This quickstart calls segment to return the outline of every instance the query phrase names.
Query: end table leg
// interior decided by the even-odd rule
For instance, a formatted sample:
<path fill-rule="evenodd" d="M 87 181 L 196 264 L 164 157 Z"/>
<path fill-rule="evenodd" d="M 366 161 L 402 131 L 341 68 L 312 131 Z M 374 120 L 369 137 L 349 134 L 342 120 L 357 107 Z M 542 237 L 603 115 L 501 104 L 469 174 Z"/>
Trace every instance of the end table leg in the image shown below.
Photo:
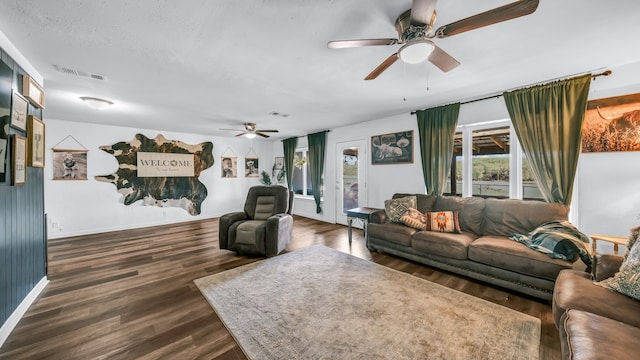
<path fill-rule="evenodd" d="M 348 217 L 348 240 L 350 245 L 352 242 L 352 225 L 353 219 L 352 217 Z"/>

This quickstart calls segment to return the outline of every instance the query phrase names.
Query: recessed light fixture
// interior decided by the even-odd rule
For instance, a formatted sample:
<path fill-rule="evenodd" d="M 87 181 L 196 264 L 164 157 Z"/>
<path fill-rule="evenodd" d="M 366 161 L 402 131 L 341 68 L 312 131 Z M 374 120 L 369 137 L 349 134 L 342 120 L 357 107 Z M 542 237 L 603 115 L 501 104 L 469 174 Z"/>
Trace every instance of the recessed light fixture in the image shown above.
<path fill-rule="evenodd" d="M 79 98 L 83 101 L 90 107 L 97 110 L 103 110 L 109 108 L 112 104 L 113 106 L 113 102 L 104 99 L 93 97 L 81 97 Z"/>

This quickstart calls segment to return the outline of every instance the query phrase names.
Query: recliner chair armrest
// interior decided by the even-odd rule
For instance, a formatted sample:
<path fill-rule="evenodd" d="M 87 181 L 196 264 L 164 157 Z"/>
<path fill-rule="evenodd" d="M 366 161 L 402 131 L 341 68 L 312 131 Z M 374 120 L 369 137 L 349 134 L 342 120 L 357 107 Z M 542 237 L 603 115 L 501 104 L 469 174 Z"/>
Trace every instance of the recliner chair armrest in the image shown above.
<path fill-rule="evenodd" d="M 267 219 L 265 244 L 267 257 L 274 256 L 280 253 L 290 242 L 291 238 L 293 223 L 293 216 L 285 213 L 280 213 L 272 216 Z"/>
<path fill-rule="evenodd" d="M 385 210 L 379 210 L 372 213 L 371 212 L 370 218 L 372 223 L 384 224 L 386 221 L 386 214 Z"/>
<path fill-rule="evenodd" d="M 219 245 L 220 249 L 228 249 L 228 231 L 230 226 L 234 223 L 238 221 L 247 220 L 247 214 L 243 212 L 233 212 L 221 216 L 219 219 Z"/>
<path fill-rule="evenodd" d="M 592 272 L 593 280 L 597 281 L 601 281 L 608 278 L 613 276 L 619 269 L 623 261 L 623 257 L 621 256 L 609 254 L 596 254 L 593 259 L 593 265 Z"/>

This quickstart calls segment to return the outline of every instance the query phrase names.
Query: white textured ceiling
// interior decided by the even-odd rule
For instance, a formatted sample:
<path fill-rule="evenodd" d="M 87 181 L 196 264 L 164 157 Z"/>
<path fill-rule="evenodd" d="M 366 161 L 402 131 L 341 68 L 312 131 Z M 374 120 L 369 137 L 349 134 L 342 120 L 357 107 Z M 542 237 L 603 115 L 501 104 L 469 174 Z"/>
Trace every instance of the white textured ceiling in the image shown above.
<path fill-rule="evenodd" d="M 46 102 L 45 118 L 224 136 L 235 135 L 218 129 L 231 127 L 241 129 L 244 122 L 256 122 L 259 128 L 275 128 L 281 131 L 275 138 L 299 135 L 456 101 L 472 99 L 537 82 L 578 73 L 640 62 L 640 3 L 636 0 L 541 0 L 537 11 L 531 15 L 436 41 L 438 45 L 462 63 L 450 73 L 443 73 L 429 63 L 407 65 L 399 61 L 375 80 L 363 81 L 364 77 L 382 61 L 398 49 L 399 45 L 348 49 L 327 49 L 328 40 L 397 37 L 393 24 L 396 17 L 411 6 L 411 0 L 262 0 L 55 0 L 3 0 L 0 4 L 0 29 L 45 78 Z M 438 19 L 435 27 L 511 2 L 507 0 L 440 0 L 437 5 Z M 100 112 L 90 109 L 78 100 L 81 95 L 108 99 L 116 103 L 110 110 Z M 55 71 L 54 64 L 82 71 L 106 75 L 107 82 L 73 76 Z M 289 114 L 287 118 L 274 116 L 270 112 Z"/>

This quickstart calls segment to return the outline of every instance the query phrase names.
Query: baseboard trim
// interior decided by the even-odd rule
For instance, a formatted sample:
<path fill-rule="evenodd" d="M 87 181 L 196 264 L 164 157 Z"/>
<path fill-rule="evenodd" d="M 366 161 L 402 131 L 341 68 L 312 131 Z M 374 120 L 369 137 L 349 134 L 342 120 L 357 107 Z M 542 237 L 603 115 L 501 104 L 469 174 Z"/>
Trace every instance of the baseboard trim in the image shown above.
<path fill-rule="evenodd" d="M 46 276 L 41 279 L 29 293 L 12 314 L 2 326 L 0 329 L 0 348 L 2 346 L 20 320 L 48 283 L 49 281 Z"/>

